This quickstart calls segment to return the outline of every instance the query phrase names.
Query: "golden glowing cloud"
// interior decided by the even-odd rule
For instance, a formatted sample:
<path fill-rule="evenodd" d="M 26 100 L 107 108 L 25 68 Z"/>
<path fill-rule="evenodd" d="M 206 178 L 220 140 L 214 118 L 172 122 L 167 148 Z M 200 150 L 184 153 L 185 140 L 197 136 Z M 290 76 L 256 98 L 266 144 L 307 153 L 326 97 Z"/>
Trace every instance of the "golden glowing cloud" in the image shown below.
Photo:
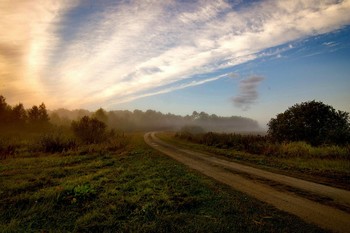
<path fill-rule="evenodd" d="M 23 0 L 16 2 L 9 0 L 0 1 L 0 10 L 1 8 L 0 21 L 1 34 L 0 37 L 0 69 L 1 93 L 13 101 L 18 101 L 30 103 L 41 101 L 49 95 L 41 81 L 47 68 L 46 64 L 50 56 L 50 49 L 54 47 L 58 40 L 55 34 L 62 12 L 68 9 L 67 1 Z"/>

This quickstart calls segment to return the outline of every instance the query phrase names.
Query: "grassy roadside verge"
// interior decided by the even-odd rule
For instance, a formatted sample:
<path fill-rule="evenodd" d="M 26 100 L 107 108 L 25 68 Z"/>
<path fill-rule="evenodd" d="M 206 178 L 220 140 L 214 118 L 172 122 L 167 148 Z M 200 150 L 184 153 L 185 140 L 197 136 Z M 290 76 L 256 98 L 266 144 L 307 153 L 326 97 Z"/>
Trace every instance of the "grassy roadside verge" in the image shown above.
<path fill-rule="evenodd" d="M 174 137 L 174 133 L 169 132 L 167 133 L 159 133 L 156 135 L 163 140 L 190 149 L 212 153 L 221 156 L 224 158 L 245 164 L 279 173 L 288 175 L 312 181 L 350 190 L 350 159 L 332 158 L 298 157 L 289 158 L 287 157 L 280 157 L 252 154 L 231 149 L 223 149 L 196 143 L 190 142 L 186 140 Z"/>
<path fill-rule="evenodd" d="M 232 190 L 194 172 L 189 172 L 187 168 L 149 148 L 143 141 L 143 134 L 136 134 L 131 137 L 129 144 L 125 149 L 113 152 L 103 151 L 95 151 L 87 153 L 75 152 L 68 155 L 60 154 L 34 154 L 30 156 L 11 158 L 0 161 L 0 232 L 6 232 L 321 232 L 322 230 L 306 223 L 295 217 L 277 210 L 269 205 L 262 203 L 243 194 Z"/>

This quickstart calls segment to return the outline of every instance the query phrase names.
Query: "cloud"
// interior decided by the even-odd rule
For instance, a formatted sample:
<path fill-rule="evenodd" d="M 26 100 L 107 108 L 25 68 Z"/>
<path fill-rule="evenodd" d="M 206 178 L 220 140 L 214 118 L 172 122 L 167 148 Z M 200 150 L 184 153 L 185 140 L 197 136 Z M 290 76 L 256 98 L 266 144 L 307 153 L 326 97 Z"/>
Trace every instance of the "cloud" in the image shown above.
<path fill-rule="evenodd" d="M 166 88 L 162 88 L 161 90 L 150 91 L 146 93 L 140 93 L 135 95 L 127 96 L 118 100 L 118 103 L 123 103 L 132 101 L 137 99 L 156 95 L 163 94 L 186 88 L 200 85 L 218 80 L 222 78 L 230 77 L 230 74 L 225 74 L 214 77 L 200 80 L 195 80 L 187 83 L 183 83 L 179 85 L 174 85 Z M 111 100 L 108 106 L 115 104 L 115 100 Z"/>
<path fill-rule="evenodd" d="M 249 109 L 256 101 L 258 98 L 258 93 L 257 89 L 259 85 L 264 79 L 263 77 L 257 76 L 251 76 L 251 77 L 241 80 L 239 86 L 239 94 L 235 97 L 232 99 L 235 106 L 240 108 L 245 111 Z"/>
<path fill-rule="evenodd" d="M 0 26 L 1 30 L 0 41 L 0 80 L 4 86 L 1 91 L 8 97 L 18 101 L 23 101 L 30 100 L 27 102 L 38 101 L 47 95 L 42 91 L 46 89 L 41 80 L 42 72 L 50 67 L 46 67 L 47 61 L 51 54 L 51 50 L 55 45 L 59 39 L 55 34 L 55 31 L 58 26 L 59 20 L 59 15 L 73 5 L 75 1 L 56 1 L 56 2 L 41 0 L 36 1 L 26 0 L 14 3 L 12 0 L 2 0 L 0 4 L 1 13 L 0 18 Z"/>
<path fill-rule="evenodd" d="M 350 23 L 350 1 L 289 0 L 284 1 L 272 0 L 260 1 L 247 5 L 239 4 L 239 8 L 225 0 L 181 1 L 170 0 L 162 1 L 104 1 L 100 5 L 91 0 L 77 2 L 69 1 L 43 1 L 24 0 L 15 4 L 9 0 L 1 1 L 0 29 L 5 32 L 0 35 L 0 82 L 6 83 L 3 92 L 8 99 L 34 101 L 43 100 L 50 106 L 77 108 L 97 104 L 101 106 L 112 102 L 116 105 L 127 100 L 134 100 L 148 95 L 186 88 L 193 76 L 202 75 L 204 81 L 210 78 L 210 74 L 265 56 L 277 56 L 281 51 L 262 53 L 266 49 L 314 35 L 330 32 Z"/>
<path fill-rule="evenodd" d="M 239 74 L 234 72 L 230 72 L 232 73 L 228 73 L 227 76 L 228 77 L 232 79 L 235 79 L 239 77 Z"/>
<path fill-rule="evenodd" d="M 332 41 L 330 42 L 324 42 L 323 45 L 327 47 L 334 47 L 338 45 L 339 44 Z"/>

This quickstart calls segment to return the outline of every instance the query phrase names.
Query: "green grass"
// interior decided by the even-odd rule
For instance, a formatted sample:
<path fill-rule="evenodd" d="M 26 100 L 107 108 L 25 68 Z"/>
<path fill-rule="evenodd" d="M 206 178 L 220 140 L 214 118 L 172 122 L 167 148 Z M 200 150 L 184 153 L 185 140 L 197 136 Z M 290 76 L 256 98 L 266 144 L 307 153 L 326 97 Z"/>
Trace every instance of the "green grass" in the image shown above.
<path fill-rule="evenodd" d="M 209 146 L 197 143 L 191 142 L 187 140 L 176 137 L 175 138 L 173 133 L 163 133 L 158 135 L 162 140 L 195 150 L 207 152 L 223 156 L 231 160 L 247 164 L 293 176 L 299 177 L 313 181 L 350 190 L 350 155 L 346 156 L 325 156 L 325 154 L 329 154 L 329 151 L 334 150 L 335 155 L 338 147 L 329 146 L 326 152 L 322 152 L 322 147 L 316 147 L 312 148 L 307 144 L 300 142 L 284 144 L 280 145 L 280 149 L 284 151 L 284 155 L 279 156 L 258 154 L 254 154 L 233 149 L 228 149 L 218 148 L 215 146 Z M 303 154 L 303 151 L 310 151 L 315 154 L 312 156 Z M 288 156 L 288 152 L 294 155 L 292 156 Z"/>
<path fill-rule="evenodd" d="M 126 148 L 112 151 L 100 146 L 91 146 L 87 149 L 82 148 L 66 153 L 46 154 L 40 153 L 22 157 L 20 154 L 0 161 L 0 232 L 322 232 L 318 227 L 307 224 L 295 217 L 277 210 L 270 206 L 231 189 L 199 174 L 172 160 L 150 148 L 143 141 L 142 133 L 132 136 Z"/>

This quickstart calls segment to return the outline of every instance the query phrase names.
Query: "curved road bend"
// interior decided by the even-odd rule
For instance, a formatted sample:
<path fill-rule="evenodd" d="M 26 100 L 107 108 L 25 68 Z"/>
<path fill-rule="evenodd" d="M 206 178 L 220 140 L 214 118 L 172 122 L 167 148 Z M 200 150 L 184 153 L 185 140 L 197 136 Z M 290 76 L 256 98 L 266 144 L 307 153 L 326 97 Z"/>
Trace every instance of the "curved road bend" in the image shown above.
<path fill-rule="evenodd" d="M 252 180 L 238 174 L 239 173 L 250 175 L 272 181 L 308 192 L 321 197 L 326 197 L 330 198 L 335 202 L 345 206 L 350 207 L 350 191 L 343 190 L 295 178 L 266 171 L 229 161 L 205 154 L 181 148 L 164 142 L 155 136 L 155 132 L 150 133 L 146 133 L 144 137 L 146 143 L 155 149 L 184 164 L 191 168 L 199 171 L 204 174 L 230 186 L 235 189 L 243 192 L 260 200 L 270 204 L 281 210 L 288 212 L 297 216 L 308 222 L 313 223 L 323 228 L 331 230 L 335 232 L 350 232 L 350 214 L 341 210 L 301 197 L 294 193 L 290 193 L 275 189 L 268 185 L 261 183 L 257 180 Z"/>

